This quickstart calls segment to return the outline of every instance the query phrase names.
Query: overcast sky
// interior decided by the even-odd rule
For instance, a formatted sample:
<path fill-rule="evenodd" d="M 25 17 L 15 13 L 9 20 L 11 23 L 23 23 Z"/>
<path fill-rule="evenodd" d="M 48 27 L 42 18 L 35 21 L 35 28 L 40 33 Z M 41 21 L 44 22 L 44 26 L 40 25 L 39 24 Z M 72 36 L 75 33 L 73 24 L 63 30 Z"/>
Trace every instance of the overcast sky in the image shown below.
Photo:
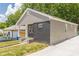
<path fill-rule="evenodd" d="M 19 4 L 15 3 L 0 3 L 0 22 L 5 22 L 7 20 L 7 16 L 11 14 L 14 14 L 18 9 L 19 8 L 20 8 L 22 4 L 17 3 Z"/>

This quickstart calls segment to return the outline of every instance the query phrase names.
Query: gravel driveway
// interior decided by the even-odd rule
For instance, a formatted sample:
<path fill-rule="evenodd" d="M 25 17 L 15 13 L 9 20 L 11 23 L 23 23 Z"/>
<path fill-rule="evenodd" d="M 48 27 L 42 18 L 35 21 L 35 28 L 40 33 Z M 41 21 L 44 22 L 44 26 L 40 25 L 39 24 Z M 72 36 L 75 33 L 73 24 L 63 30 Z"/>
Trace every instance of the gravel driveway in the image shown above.
<path fill-rule="evenodd" d="M 33 53 L 27 56 L 79 56 L 79 36 L 77 36 L 75 37 L 70 39 L 56 45 L 53 45 L 46 48 L 40 51 Z"/>

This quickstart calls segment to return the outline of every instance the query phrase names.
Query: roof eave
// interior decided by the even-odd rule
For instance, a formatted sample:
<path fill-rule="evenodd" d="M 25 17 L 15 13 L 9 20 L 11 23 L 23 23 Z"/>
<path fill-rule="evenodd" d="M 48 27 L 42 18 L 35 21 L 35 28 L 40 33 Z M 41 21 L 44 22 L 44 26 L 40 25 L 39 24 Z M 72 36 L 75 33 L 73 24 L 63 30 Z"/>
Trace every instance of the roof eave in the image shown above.
<path fill-rule="evenodd" d="M 30 8 L 27 8 L 19 19 L 15 25 L 18 25 L 21 20 L 26 13 Z"/>
<path fill-rule="evenodd" d="M 54 17 L 54 19 L 62 22 L 71 24 L 79 26 L 78 25 L 78 24 L 67 21 L 63 20 L 64 19 L 60 20 L 62 19 L 54 16 L 53 16 L 42 13 L 38 11 L 32 10 L 34 9 L 27 8 L 24 12 L 20 18 L 17 22 L 16 25 L 18 25 L 21 21 L 21 20 L 28 10 L 30 10 L 34 12 L 36 12 L 45 16 L 51 18 L 49 19 L 53 19 Z"/>

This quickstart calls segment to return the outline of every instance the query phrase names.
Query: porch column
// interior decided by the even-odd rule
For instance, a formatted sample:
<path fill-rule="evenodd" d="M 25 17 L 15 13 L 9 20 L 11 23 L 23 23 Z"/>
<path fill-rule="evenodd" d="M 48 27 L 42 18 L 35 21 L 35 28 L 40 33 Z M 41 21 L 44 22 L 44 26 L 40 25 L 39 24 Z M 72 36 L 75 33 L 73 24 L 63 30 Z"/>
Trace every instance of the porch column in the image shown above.
<path fill-rule="evenodd" d="M 18 26 L 18 38 L 20 38 L 20 26 Z"/>
<path fill-rule="evenodd" d="M 25 38 L 27 43 L 29 43 L 28 32 L 28 25 L 25 25 Z"/>
<path fill-rule="evenodd" d="M 13 39 L 13 30 L 11 31 L 12 33 L 12 38 L 10 39 Z"/>
<path fill-rule="evenodd" d="M 25 25 L 25 37 L 27 40 L 28 36 L 28 27 L 29 26 Z"/>
<path fill-rule="evenodd" d="M 3 30 L 3 37 L 5 36 L 4 32 L 5 33 L 4 31 L 6 30 Z"/>

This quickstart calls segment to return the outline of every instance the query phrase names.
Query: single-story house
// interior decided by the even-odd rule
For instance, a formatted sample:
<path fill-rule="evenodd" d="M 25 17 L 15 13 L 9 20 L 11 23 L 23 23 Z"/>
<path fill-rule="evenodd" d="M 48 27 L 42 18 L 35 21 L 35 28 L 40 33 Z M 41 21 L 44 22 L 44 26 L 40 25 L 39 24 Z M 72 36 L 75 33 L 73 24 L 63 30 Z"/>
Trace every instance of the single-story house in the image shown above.
<path fill-rule="evenodd" d="M 32 9 L 28 8 L 26 10 L 16 24 L 16 26 L 26 26 L 25 30 L 26 32 L 24 33 L 28 33 L 24 36 L 27 37 L 31 37 L 35 40 L 38 41 L 42 41 L 47 43 L 51 45 L 54 44 L 56 44 L 65 40 L 69 38 L 71 38 L 77 35 L 77 27 L 78 25 L 74 23 L 66 21 L 56 17 L 52 16 L 46 14 Z"/>
<path fill-rule="evenodd" d="M 4 29 L 4 34 L 10 38 L 12 39 L 16 39 L 25 37 L 25 26 L 21 26 L 21 27 L 14 25 L 10 27 Z M 19 27 L 20 31 L 18 29 Z"/>
<path fill-rule="evenodd" d="M 3 34 L 3 30 L 1 28 L 0 30 L 0 36 L 4 35 Z"/>

